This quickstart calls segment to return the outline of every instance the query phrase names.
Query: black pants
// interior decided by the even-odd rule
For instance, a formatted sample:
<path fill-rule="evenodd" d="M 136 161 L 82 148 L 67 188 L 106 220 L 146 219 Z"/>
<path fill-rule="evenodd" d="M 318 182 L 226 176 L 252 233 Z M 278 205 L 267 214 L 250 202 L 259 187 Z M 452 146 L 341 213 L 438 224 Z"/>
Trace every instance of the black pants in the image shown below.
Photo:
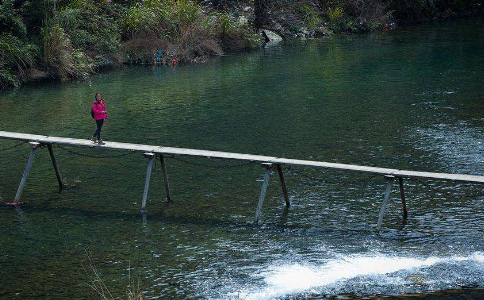
<path fill-rule="evenodd" d="M 93 137 L 97 137 L 98 140 L 102 139 L 101 138 L 101 131 L 104 121 L 104 119 L 100 119 L 102 120 L 96 120 L 97 129 L 95 131 L 93 135 Z"/>

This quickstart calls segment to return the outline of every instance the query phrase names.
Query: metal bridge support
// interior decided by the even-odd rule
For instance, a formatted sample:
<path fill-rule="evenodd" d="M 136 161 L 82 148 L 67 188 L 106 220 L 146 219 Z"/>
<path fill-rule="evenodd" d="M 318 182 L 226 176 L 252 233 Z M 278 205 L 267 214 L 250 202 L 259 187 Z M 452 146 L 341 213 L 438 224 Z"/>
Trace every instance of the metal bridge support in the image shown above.
<path fill-rule="evenodd" d="M 385 194 L 384 198 L 380 211 L 377 226 L 376 228 L 378 232 L 379 231 L 381 227 L 382 222 L 385 211 L 386 206 L 389 200 L 390 195 L 393 181 L 395 178 L 395 177 L 390 175 L 386 175 L 385 178 L 386 182 L 387 180 L 387 185 Z"/>
<path fill-rule="evenodd" d="M 151 153 L 143 153 L 143 156 L 148 159 L 148 166 L 146 176 L 145 185 L 144 189 L 143 196 L 141 211 L 143 214 L 146 210 L 146 203 L 148 195 L 149 188 L 151 176 L 155 154 Z"/>
<path fill-rule="evenodd" d="M 276 167 L 278 172 L 281 185 L 285 201 L 286 205 L 286 207 L 288 207 L 290 206 L 290 202 L 288 194 L 287 189 L 285 182 L 284 176 L 281 165 L 279 163 Z"/>
<path fill-rule="evenodd" d="M 402 203 L 402 215 L 404 220 L 406 220 L 408 215 L 407 209 L 405 196 L 403 184 L 403 179 L 402 177 L 398 177 L 400 190 L 400 194 Z"/>
<path fill-rule="evenodd" d="M 166 192 L 167 198 L 168 203 L 171 203 L 172 201 L 170 192 L 169 187 L 168 177 L 166 168 L 165 159 L 163 155 L 161 155 L 159 156 L 162 168 L 163 174 L 164 183 Z"/>
<path fill-rule="evenodd" d="M 271 173 L 273 166 L 271 163 L 261 163 L 262 167 L 265 168 L 265 173 L 260 195 L 254 223 L 257 224 L 259 222 L 263 204 L 266 194 L 269 183 L 269 178 L 270 180 Z"/>
<path fill-rule="evenodd" d="M 54 168 L 59 186 L 59 189 L 62 190 L 64 186 L 62 180 L 57 164 L 56 159 L 54 155 L 53 148 L 51 144 L 49 144 L 47 145 L 51 160 Z"/>
<path fill-rule="evenodd" d="M 30 153 L 30 154 L 27 165 L 25 169 L 19 186 L 13 203 L 18 204 L 22 193 L 25 186 L 26 180 L 31 170 L 36 151 L 40 144 L 41 143 L 35 142 L 30 142 L 29 145 L 32 149 Z"/>

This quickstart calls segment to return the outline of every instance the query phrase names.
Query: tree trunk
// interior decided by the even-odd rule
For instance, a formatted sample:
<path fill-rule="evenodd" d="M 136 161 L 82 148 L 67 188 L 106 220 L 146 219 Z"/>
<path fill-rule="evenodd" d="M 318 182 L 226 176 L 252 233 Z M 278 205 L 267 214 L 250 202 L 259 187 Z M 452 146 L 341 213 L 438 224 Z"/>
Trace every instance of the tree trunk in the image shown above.
<path fill-rule="evenodd" d="M 256 28 L 260 28 L 267 24 L 268 24 L 268 14 L 267 12 L 270 0 L 254 0 L 254 4 L 255 8 L 254 10 L 255 16 L 254 24 Z"/>

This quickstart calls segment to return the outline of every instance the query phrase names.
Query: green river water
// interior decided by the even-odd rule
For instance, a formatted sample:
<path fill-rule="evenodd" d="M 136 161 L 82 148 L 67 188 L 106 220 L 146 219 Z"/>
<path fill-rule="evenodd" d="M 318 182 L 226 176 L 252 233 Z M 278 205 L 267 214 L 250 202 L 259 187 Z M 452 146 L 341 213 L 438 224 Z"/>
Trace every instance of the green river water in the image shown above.
<path fill-rule="evenodd" d="M 166 158 L 173 203 L 166 203 L 160 165 L 154 169 L 146 214 L 139 215 L 147 163 L 139 153 L 108 160 L 76 155 L 55 146 L 54 150 L 67 187 L 60 194 L 47 150 L 39 150 L 18 208 L 2 205 L 13 200 L 30 151 L 26 144 L 0 154 L 0 299 L 94 299 L 99 296 L 88 286 L 94 266 L 113 295 L 122 297 L 130 282 L 138 284 L 148 299 L 306 299 L 347 293 L 361 296 L 432 292 L 469 286 L 484 289 L 484 192 L 481 186 L 448 182 L 405 180 L 409 220 L 402 225 L 398 190 L 396 185 L 379 235 L 374 231 L 385 188 L 385 179 L 357 173 L 297 168 L 284 169 L 292 206 L 286 211 L 277 176 L 271 179 L 260 226 L 252 225 L 264 170 L 257 164 L 237 166 L 240 162 L 188 157 Z M 201 64 L 181 64 L 176 68 L 127 66 L 79 82 L 38 84 L 0 93 L 0 130 L 89 139 L 95 127 L 89 113 L 94 93 L 100 91 L 108 104 L 109 116 L 102 133 L 105 140 L 244 153 L 415 170 L 484 175 L 484 19 L 473 19 L 364 35 L 338 36 L 321 40 L 288 42 L 247 53 L 233 54 Z M 68 148 L 85 155 L 116 155 L 120 152 Z M 0 140 L 0 149 L 16 145 L 15 141 Z"/>

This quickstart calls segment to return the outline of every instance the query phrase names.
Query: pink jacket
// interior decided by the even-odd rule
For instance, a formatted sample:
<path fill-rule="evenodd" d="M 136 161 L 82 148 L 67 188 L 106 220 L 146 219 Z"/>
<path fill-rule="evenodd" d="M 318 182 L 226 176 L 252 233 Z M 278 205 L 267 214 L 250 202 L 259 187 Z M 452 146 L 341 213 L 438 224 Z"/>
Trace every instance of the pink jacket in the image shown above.
<path fill-rule="evenodd" d="M 104 99 L 103 99 L 99 102 L 96 100 L 95 99 L 92 106 L 92 110 L 94 113 L 94 119 L 96 120 L 107 119 L 108 117 L 106 110 L 106 105 Z"/>

